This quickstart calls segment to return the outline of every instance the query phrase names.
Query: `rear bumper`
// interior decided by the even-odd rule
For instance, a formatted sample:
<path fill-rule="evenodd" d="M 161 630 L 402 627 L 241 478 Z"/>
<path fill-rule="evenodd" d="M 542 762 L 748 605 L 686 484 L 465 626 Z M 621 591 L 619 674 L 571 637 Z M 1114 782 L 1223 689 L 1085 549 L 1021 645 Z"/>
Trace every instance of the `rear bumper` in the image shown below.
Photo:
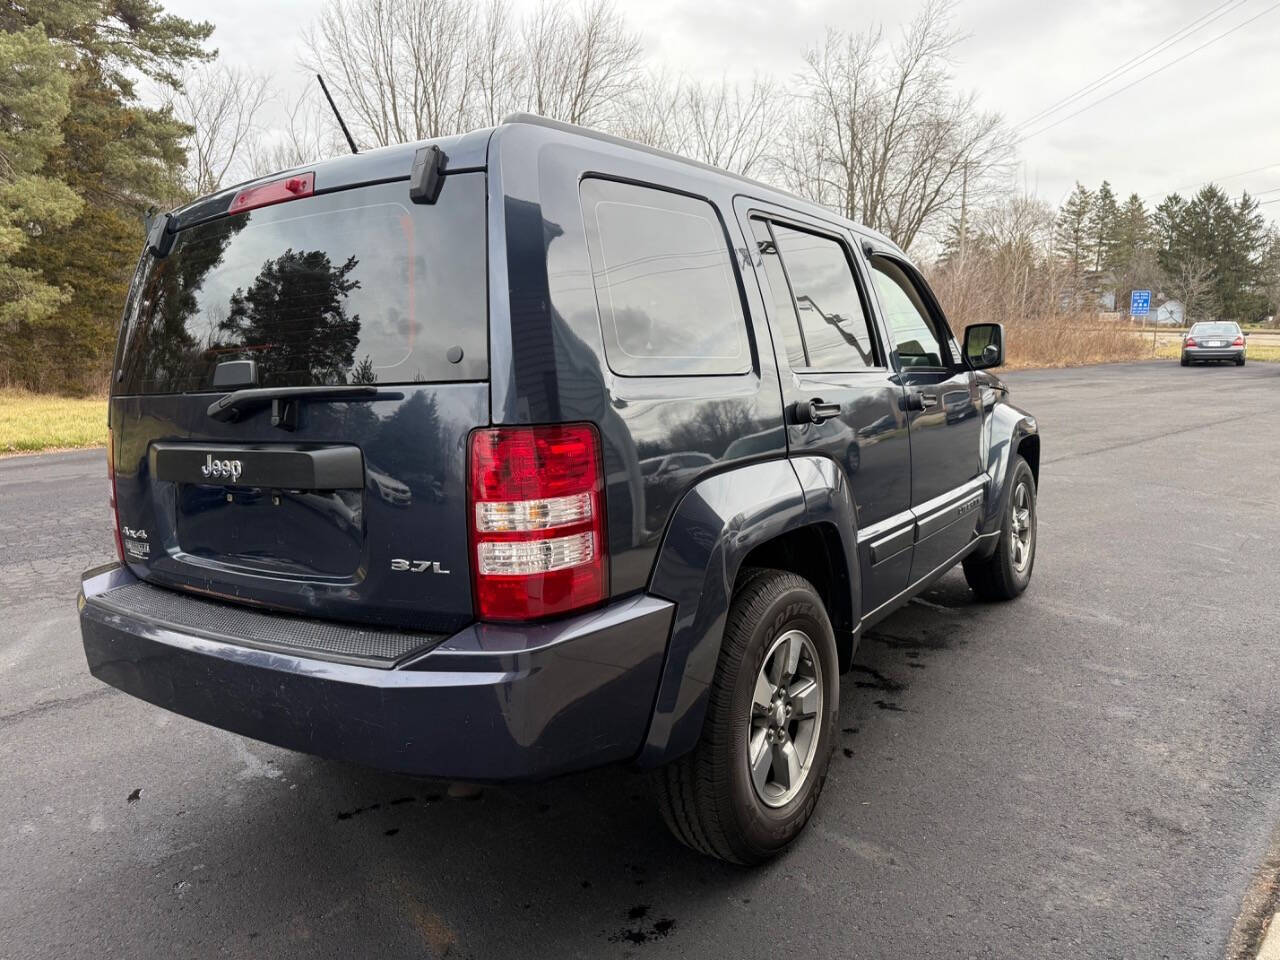
<path fill-rule="evenodd" d="M 1183 353 L 1189 360 L 1236 360 L 1245 355 L 1245 348 L 1239 347 L 1232 348 L 1184 348 Z"/>
<path fill-rule="evenodd" d="M 634 596 L 589 613 L 550 623 L 515 627 L 476 623 L 423 654 L 391 669 L 335 662 L 240 645 L 202 635 L 198 619 L 188 628 L 125 612 L 100 600 L 106 593 L 137 582 L 125 567 L 111 567 L 85 574 L 78 603 L 83 643 L 92 675 L 141 699 L 208 724 L 283 747 L 405 773 L 443 778 L 486 781 L 536 779 L 635 757 L 649 725 L 674 605 L 647 595 Z"/>

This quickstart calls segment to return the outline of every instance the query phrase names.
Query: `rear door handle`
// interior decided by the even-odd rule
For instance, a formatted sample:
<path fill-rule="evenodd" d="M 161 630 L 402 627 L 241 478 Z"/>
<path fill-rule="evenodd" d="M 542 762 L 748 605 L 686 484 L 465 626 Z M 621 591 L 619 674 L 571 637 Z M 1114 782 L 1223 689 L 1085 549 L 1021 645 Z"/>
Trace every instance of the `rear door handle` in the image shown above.
<path fill-rule="evenodd" d="M 922 392 L 919 396 L 922 407 L 926 409 L 935 406 L 938 402 L 938 396 L 931 394 L 923 394 Z"/>
<path fill-rule="evenodd" d="M 809 423 L 818 424 L 839 416 L 843 406 L 837 402 L 828 403 L 819 398 L 815 398 L 808 401 L 798 401 L 793 405 L 792 420 L 798 424 Z"/>

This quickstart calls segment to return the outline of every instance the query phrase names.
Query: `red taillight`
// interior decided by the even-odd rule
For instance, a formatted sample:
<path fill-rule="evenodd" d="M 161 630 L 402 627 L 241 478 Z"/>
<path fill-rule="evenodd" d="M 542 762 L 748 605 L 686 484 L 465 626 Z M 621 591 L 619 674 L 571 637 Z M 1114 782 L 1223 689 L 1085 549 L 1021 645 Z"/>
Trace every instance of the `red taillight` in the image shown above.
<path fill-rule="evenodd" d="M 1235 338 L 1232 343 L 1232 346 L 1245 346 L 1245 340 L 1243 334 Z"/>
<path fill-rule="evenodd" d="M 600 440 L 594 427 L 585 423 L 553 426 L 486 428 L 471 433 L 468 508 L 477 617 L 489 620 L 528 620 L 573 611 L 602 601 L 606 595 L 608 579 Z"/>
<path fill-rule="evenodd" d="M 117 488 L 114 461 L 114 440 L 113 433 L 110 429 L 108 433 L 107 456 L 107 463 L 109 478 L 109 500 L 113 530 L 113 535 L 118 559 L 121 563 L 125 563 L 117 503 Z"/>
<path fill-rule="evenodd" d="M 1184 341 L 1184 345 L 1190 347 L 1196 346 L 1196 340 L 1192 337 L 1188 336 Z"/>
<path fill-rule="evenodd" d="M 307 172 L 241 190 L 234 198 L 229 209 L 231 215 L 260 207 L 309 196 L 314 193 L 314 172 Z"/>

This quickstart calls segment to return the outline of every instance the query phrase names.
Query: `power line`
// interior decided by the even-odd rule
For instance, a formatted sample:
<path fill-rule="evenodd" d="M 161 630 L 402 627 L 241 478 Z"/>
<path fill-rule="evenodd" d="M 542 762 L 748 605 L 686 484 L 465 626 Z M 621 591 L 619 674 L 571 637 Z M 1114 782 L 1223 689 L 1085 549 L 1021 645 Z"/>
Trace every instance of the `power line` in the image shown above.
<path fill-rule="evenodd" d="M 1014 147 L 1033 137 L 1038 136 L 1059 125 L 1082 114 L 1140 83 L 1166 70 L 1189 57 L 1241 29 L 1280 7 L 1280 2 L 1277 2 L 1250 18 L 1187 52 L 1173 60 L 1106 95 L 1088 104 L 1080 109 L 1014 141 Z"/>
<path fill-rule="evenodd" d="M 1165 38 L 1158 43 L 1121 64 L 1072 93 L 1013 126 L 1015 131 L 1026 127 L 1095 90 L 1144 62 L 1168 47 L 1205 27 L 1231 10 L 1223 8 L 1238 7 L 1249 0 L 1225 0 L 1219 6 L 1202 15 Z"/>
<path fill-rule="evenodd" d="M 1186 184 L 1168 191 L 1153 192 L 1142 197 L 1143 201 L 1156 197 L 1203 185 L 1205 183 L 1219 183 L 1256 173 L 1280 167 L 1280 161 L 1225 176 L 1206 178 L 1200 181 Z"/>

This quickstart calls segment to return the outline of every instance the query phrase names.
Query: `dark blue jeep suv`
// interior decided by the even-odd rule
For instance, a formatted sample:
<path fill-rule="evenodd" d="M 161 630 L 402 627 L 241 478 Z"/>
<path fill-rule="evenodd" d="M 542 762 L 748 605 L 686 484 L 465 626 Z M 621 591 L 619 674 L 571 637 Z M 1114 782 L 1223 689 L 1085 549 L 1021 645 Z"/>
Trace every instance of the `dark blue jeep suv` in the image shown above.
<path fill-rule="evenodd" d="M 1028 585 L 1036 546 L 1037 426 L 986 369 L 1003 362 L 1003 329 L 991 323 L 968 327 L 961 347 L 923 278 L 890 241 L 807 201 L 694 162 L 564 124 L 518 114 L 494 129 L 326 161 L 209 196 L 154 220 L 125 307 L 110 395 L 109 466 L 119 562 L 85 574 L 79 604 L 84 647 L 93 675 L 151 703 L 265 742 L 407 773 L 472 781 L 530 780 L 620 761 L 650 769 L 662 814 L 683 843 L 732 862 L 753 863 L 781 851 L 802 829 L 820 794 L 837 729 L 838 681 L 863 631 L 959 562 L 980 598 L 1013 598 Z"/>

